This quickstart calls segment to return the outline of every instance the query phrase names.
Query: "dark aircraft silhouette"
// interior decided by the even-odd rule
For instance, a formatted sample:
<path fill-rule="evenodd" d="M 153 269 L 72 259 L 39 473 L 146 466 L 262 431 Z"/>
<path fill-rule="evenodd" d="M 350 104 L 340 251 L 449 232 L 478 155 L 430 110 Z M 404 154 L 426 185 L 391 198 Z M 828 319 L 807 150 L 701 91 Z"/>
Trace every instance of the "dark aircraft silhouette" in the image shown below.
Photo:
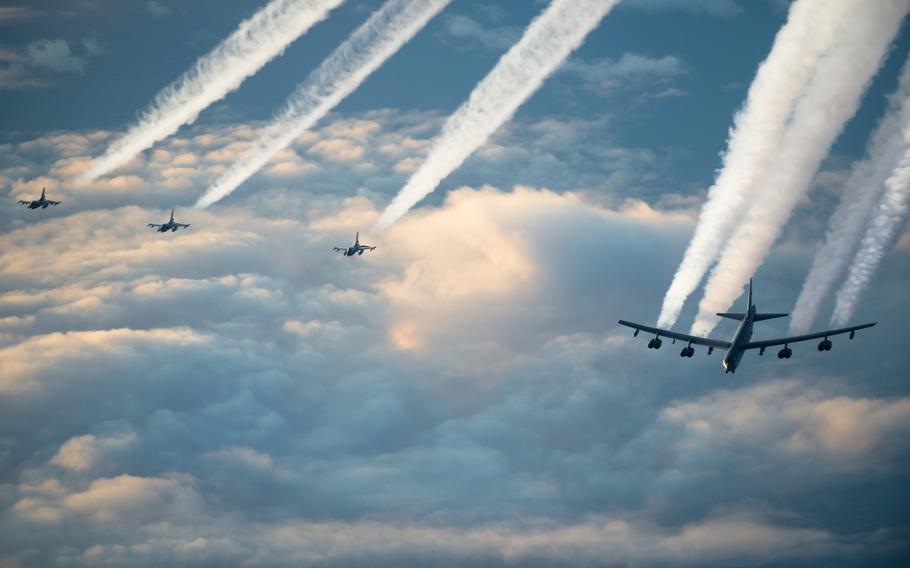
<path fill-rule="evenodd" d="M 363 245 L 359 243 L 359 232 L 355 234 L 355 242 L 352 246 L 347 248 L 341 247 L 334 247 L 334 252 L 342 251 L 344 256 L 351 257 L 355 255 L 362 255 L 366 251 L 372 251 L 376 249 L 376 246 Z"/>
<path fill-rule="evenodd" d="M 724 341 L 694 336 L 620 320 L 619 324 L 635 329 L 633 336 L 637 336 L 641 330 L 655 335 L 648 343 L 648 349 L 659 349 L 662 344 L 661 336 L 687 342 L 687 346 L 680 351 L 680 357 L 693 357 L 694 351 L 693 344 L 708 346 L 708 355 L 716 348 L 727 350 L 722 363 L 727 374 L 735 372 L 746 350 L 759 349 L 759 355 L 763 355 L 767 347 L 781 345 L 785 346 L 776 354 L 779 359 L 789 359 L 793 353 L 788 344 L 822 338 L 817 347 L 818 351 L 828 351 L 833 347 L 829 337 L 840 334 L 849 333 L 852 340 L 856 331 L 876 325 L 876 322 L 804 335 L 759 341 L 751 341 L 754 322 L 788 316 L 783 313 L 758 314 L 752 300 L 752 282 L 750 278 L 747 309 L 747 313 L 717 313 L 722 317 L 742 321 L 731 341 Z"/>
<path fill-rule="evenodd" d="M 40 208 L 45 209 L 49 206 L 55 206 L 61 203 L 61 201 L 54 201 L 46 199 L 45 194 L 46 188 L 42 188 L 42 192 L 39 199 L 30 201 L 21 200 L 17 203 L 21 204 L 26 205 L 28 209 L 35 209 Z"/>
<path fill-rule="evenodd" d="M 172 208 L 171 212 L 170 219 L 167 223 L 161 224 L 148 224 L 148 228 L 155 228 L 157 227 L 156 231 L 164 233 L 170 230 L 170 231 L 175 232 L 179 228 L 186 228 L 190 226 L 190 224 L 184 224 L 175 222 L 174 217 L 174 211 Z"/>

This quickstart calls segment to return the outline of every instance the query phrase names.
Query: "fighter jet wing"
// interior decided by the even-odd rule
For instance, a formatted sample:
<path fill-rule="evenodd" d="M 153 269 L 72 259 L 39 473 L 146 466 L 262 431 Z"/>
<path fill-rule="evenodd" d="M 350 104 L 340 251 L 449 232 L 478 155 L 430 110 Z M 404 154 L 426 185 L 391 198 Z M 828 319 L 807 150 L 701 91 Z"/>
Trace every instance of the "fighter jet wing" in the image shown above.
<path fill-rule="evenodd" d="M 747 343 L 743 348 L 748 349 L 764 348 L 774 346 L 805 341 L 833 336 L 846 333 L 850 333 L 852 338 L 855 331 L 871 327 L 877 324 L 874 322 L 849 327 L 803 335 L 768 340 L 756 341 Z"/>
<path fill-rule="evenodd" d="M 189 224 L 175 223 L 175 226 L 183 228 L 189 227 L 191 225 Z"/>
<path fill-rule="evenodd" d="M 151 223 L 147 225 L 149 229 L 150 228 L 154 228 L 156 227 L 159 228 L 163 226 L 160 224 L 153 224 Z"/>
<path fill-rule="evenodd" d="M 54 201 L 48 200 L 47 203 L 52 206 L 60 205 L 61 201 Z"/>
<path fill-rule="evenodd" d="M 666 337 L 695 344 L 721 349 L 726 349 L 730 347 L 730 342 L 695 336 L 685 334 L 639 324 L 623 320 L 619 320 L 619 324 L 641 331 L 644 331 L 650 334 L 654 334 L 659 337 Z"/>

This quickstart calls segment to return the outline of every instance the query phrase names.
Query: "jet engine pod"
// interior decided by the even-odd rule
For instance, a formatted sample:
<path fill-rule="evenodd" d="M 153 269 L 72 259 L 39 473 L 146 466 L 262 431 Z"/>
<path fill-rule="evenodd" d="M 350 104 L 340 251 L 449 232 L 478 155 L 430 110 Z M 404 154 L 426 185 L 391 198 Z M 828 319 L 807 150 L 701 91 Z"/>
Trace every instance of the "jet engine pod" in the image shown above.
<path fill-rule="evenodd" d="M 830 351 L 832 347 L 832 342 L 826 338 L 819 343 L 817 347 L 818 351 Z"/>
<path fill-rule="evenodd" d="M 656 349 L 660 349 L 662 345 L 662 340 L 658 338 L 657 338 L 653 340 L 653 348 Z"/>
<path fill-rule="evenodd" d="M 683 348 L 680 352 L 680 356 L 685 358 L 689 358 L 693 356 L 694 354 L 694 348 L 690 346 L 688 346 Z"/>
<path fill-rule="evenodd" d="M 789 359 L 792 355 L 792 351 L 789 347 L 785 347 L 779 351 L 777 357 L 780 359 Z"/>

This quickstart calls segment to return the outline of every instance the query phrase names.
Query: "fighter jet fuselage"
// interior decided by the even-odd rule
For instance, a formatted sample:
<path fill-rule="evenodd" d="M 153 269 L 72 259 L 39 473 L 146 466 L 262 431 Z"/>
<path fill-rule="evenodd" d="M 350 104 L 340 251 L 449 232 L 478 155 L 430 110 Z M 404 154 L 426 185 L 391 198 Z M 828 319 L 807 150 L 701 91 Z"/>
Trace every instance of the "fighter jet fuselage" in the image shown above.
<path fill-rule="evenodd" d="M 60 201 L 54 201 L 46 198 L 46 188 L 42 188 L 42 192 L 40 198 L 36 200 L 20 200 L 18 204 L 26 205 L 27 208 L 32 210 L 40 208 L 45 209 L 51 206 L 55 206 L 61 203 Z"/>
<path fill-rule="evenodd" d="M 334 251 L 337 252 L 341 251 L 345 257 L 351 257 L 357 255 L 362 255 L 366 251 L 371 251 L 376 249 L 376 246 L 363 245 L 359 243 L 359 232 L 355 234 L 355 243 L 349 247 L 334 247 Z"/>

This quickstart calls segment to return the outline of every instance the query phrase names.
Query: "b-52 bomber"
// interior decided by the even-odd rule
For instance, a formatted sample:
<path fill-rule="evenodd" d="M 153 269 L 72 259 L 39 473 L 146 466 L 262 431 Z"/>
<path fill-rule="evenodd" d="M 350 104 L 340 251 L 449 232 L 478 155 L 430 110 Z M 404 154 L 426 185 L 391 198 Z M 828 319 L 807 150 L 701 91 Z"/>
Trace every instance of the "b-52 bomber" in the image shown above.
<path fill-rule="evenodd" d="M 171 212 L 170 219 L 167 223 L 161 224 L 148 224 L 148 228 L 156 228 L 155 231 L 163 233 L 170 231 L 175 232 L 179 228 L 186 228 L 190 226 L 190 224 L 184 224 L 175 222 L 174 217 L 174 211 L 172 208 Z"/>
<path fill-rule="evenodd" d="M 366 251 L 372 251 L 376 249 L 376 246 L 363 245 L 359 243 L 359 232 L 355 234 L 355 243 L 351 246 L 346 248 L 344 247 L 334 247 L 334 252 L 342 251 L 344 256 L 351 257 L 355 255 L 362 255 Z"/>
<path fill-rule="evenodd" d="M 26 205 L 28 209 L 36 209 L 40 208 L 45 209 L 50 206 L 54 206 L 59 205 L 62 201 L 55 201 L 46 199 L 46 188 L 42 188 L 42 192 L 40 198 L 36 200 L 29 201 L 25 200 L 21 200 L 17 203 L 21 204 Z"/>
<path fill-rule="evenodd" d="M 648 349 L 660 349 L 663 336 L 688 343 L 680 352 L 680 357 L 689 358 L 694 355 L 693 344 L 707 346 L 709 355 L 715 348 L 727 350 L 722 363 L 726 373 L 735 373 L 746 350 L 759 349 L 759 355 L 763 355 L 767 347 L 782 345 L 783 347 L 777 354 L 778 359 L 789 359 L 792 355 L 792 351 L 788 344 L 822 338 L 817 347 L 818 351 L 830 351 L 832 347 L 829 337 L 849 332 L 849 338 L 853 339 L 856 331 L 874 326 L 875 322 L 804 335 L 759 341 L 751 341 L 754 322 L 789 316 L 784 313 L 758 313 L 752 299 L 752 282 L 750 278 L 747 308 L 746 313 L 717 313 L 721 317 L 741 321 L 731 341 L 724 341 L 694 336 L 620 320 L 619 324 L 635 329 L 633 336 L 638 336 L 640 330 L 655 336 L 648 341 Z"/>

